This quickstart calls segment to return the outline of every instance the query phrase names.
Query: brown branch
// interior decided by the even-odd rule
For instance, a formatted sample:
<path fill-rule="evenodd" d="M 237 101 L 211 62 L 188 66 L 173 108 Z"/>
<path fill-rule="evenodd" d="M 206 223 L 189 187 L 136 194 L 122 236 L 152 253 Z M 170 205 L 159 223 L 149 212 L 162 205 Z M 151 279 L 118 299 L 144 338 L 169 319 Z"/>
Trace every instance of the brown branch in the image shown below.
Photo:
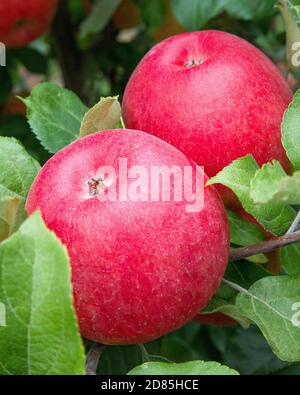
<path fill-rule="evenodd" d="M 91 13 L 93 5 L 91 1 L 92 0 L 81 0 L 82 5 L 87 16 L 88 15 Z"/>
<path fill-rule="evenodd" d="M 66 88 L 67 88 L 75 92 L 81 99 L 85 101 L 84 88 L 83 69 L 82 65 L 83 61 L 81 53 L 77 45 L 68 9 L 68 0 L 60 0 L 59 3 L 57 12 L 50 29 L 52 37 L 62 71 L 63 76 Z"/>
<path fill-rule="evenodd" d="M 300 242 L 300 230 L 298 231 L 275 238 L 253 245 L 245 247 L 233 249 L 230 254 L 230 261 L 236 261 L 259 254 L 263 253 L 267 253 L 279 248 L 290 245 L 295 243 Z"/>

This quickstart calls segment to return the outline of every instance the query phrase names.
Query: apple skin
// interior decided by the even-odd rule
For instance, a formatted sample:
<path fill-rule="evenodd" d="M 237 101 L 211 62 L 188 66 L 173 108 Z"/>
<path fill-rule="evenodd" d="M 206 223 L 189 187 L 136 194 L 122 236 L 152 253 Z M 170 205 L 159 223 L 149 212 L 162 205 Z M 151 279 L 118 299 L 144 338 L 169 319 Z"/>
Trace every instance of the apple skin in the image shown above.
<path fill-rule="evenodd" d="M 10 48 L 23 46 L 38 38 L 40 36 L 47 31 L 56 10 L 58 0 L 10 0 L 0 1 L 0 41 Z"/>
<path fill-rule="evenodd" d="M 199 165 L 204 166 L 205 173 L 211 178 L 234 160 L 251 153 L 260 165 L 274 159 L 278 160 L 287 171 L 291 168 L 281 141 L 281 124 L 283 113 L 292 98 L 291 90 L 276 67 L 262 52 L 246 41 L 234 35 L 220 31 L 209 30 L 205 31 L 185 33 L 168 38 L 152 48 L 139 64 L 128 82 L 123 99 L 123 116 L 126 127 L 145 131 L 161 138 L 179 149 Z M 218 187 L 226 205 L 231 206 L 239 205 L 232 192 L 225 187 Z M 202 63 L 189 67 L 185 66 L 192 61 Z"/>
<path fill-rule="evenodd" d="M 233 319 L 225 314 L 216 312 L 217 313 L 205 314 L 198 314 L 194 317 L 193 322 L 199 323 L 202 324 L 215 326 L 224 327 L 236 326 L 239 323 Z"/>
<path fill-rule="evenodd" d="M 39 209 L 47 226 L 54 231 L 68 249 L 71 261 L 75 305 L 82 334 L 85 338 L 106 344 L 136 344 L 153 340 L 181 326 L 192 319 L 208 302 L 218 288 L 227 265 L 229 253 L 229 226 L 223 203 L 214 187 L 205 187 L 204 192 L 204 208 L 198 212 L 186 212 L 186 201 L 148 201 L 102 202 L 96 197 L 88 197 L 87 180 L 95 177 L 98 166 L 107 165 L 117 168 L 119 158 L 128 158 L 128 169 L 133 165 L 143 166 L 149 170 L 152 165 L 179 166 L 191 166 L 195 172 L 196 164 L 178 150 L 162 140 L 143 132 L 130 130 L 112 130 L 94 134 L 76 141 L 52 157 L 44 166 L 32 185 L 26 205 L 29 214 Z"/>

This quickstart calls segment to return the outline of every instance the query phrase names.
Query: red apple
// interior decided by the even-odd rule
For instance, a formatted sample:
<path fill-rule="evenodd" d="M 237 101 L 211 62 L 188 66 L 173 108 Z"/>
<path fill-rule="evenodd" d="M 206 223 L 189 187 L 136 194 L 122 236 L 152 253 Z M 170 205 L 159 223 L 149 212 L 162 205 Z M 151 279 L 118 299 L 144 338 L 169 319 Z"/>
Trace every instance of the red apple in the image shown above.
<path fill-rule="evenodd" d="M 215 175 L 234 160 L 248 154 L 252 154 L 260 165 L 276 158 L 288 171 L 289 163 L 281 142 L 281 122 L 283 113 L 292 98 L 290 89 L 274 64 L 259 50 L 241 38 L 221 31 L 202 31 L 181 34 L 168 38 L 152 48 L 139 64 L 129 81 L 124 95 L 123 106 L 123 116 L 127 127 L 145 131 L 161 138 L 175 146 L 204 168 L 206 174 L 210 177 Z M 223 194 L 226 203 L 232 203 L 232 194 L 228 193 Z"/>
<path fill-rule="evenodd" d="M 58 0 L 4 0 L 0 2 L 0 42 L 4 43 L 7 47 L 18 47 L 23 46 L 34 40 L 44 33 L 48 28 L 56 9 Z"/>
<path fill-rule="evenodd" d="M 208 302 L 218 287 L 227 265 L 229 250 L 229 228 L 223 204 L 216 190 L 210 187 L 204 189 L 204 207 L 198 211 L 189 211 L 189 200 L 151 201 L 150 196 L 154 187 L 154 180 L 147 192 L 139 196 L 136 173 L 131 173 L 133 166 L 137 166 L 149 175 L 154 166 L 177 167 L 181 169 L 189 168 L 204 178 L 203 171 L 178 150 L 160 139 L 140 131 L 126 130 L 113 130 L 94 134 L 74 142 L 52 157 L 41 170 L 30 191 L 26 206 L 29 214 L 39 208 L 45 222 L 56 234 L 67 247 L 71 258 L 75 304 L 82 335 L 89 339 L 107 344 L 127 344 L 147 342 L 178 328 L 193 318 Z M 121 186 L 124 194 L 124 173 L 128 178 L 128 199 L 122 198 L 111 199 Z M 116 170 L 116 177 L 105 175 L 102 166 L 109 166 Z M 120 173 L 120 160 L 127 161 L 128 171 Z M 172 196 L 175 191 L 174 178 L 171 184 Z M 192 181 L 196 186 L 196 175 Z M 143 180 L 148 180 L 144 173 Z"/>
<path fill-rule="evenodd" d="M 237 325 L 237 321 L 234 320 L 225 314 L 216 312 L 217 313 L 205 314 L 198 314 L 194 317 L 193 321 L 197 323 L 208 325 L 224 327 L 233 326 Z"/>

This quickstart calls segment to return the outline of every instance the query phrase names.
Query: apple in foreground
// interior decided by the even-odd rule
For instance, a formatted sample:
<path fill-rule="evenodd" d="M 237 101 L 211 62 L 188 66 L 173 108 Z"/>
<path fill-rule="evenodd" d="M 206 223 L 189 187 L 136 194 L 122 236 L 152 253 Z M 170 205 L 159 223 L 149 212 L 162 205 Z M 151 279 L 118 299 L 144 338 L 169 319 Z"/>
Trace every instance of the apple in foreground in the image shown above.
<path fill-rule="evenodd" d="M 201 188 L 204 195 L 204 205 L 200 211 L 189 211 L 191 199 L 158 199 L 151 198 L 156 185 L 162 185 L 162 193 L 167 187 L 162 178 L 153 178 L 154 169 L 171 169 L 175 166 L 180 170 L 190 169 L 195 176 L 191 181 L 197 186 L 198 178 L 206 179 L 202 169 L 178 150 L 157 137 L 139 131 L 127 130 L 112 130 L 97 133 L 78 140 L 57 153 L 44 166 L 35 180 L 29 194 L 26 207 L 29 214 L 39 208 L 45 222 L 68 248 L 71 262 L 75 306 L 82 335 L 86 338 L 106 344 L 131 344 L 148 342 L 178 328 L 193 318 L 208 302 L 218 288 L 227 265 L 229 252 L 229 227 L 223 203 L 214 187 Z M 175 183 L 175 176 L 170 178 L 170 189 L 172 196 L 182 183 Z M 148 177 L 151 172 L 151 186 L 147 191 Z M 112 169 L 116 169 L 116 175 L 112 175 Z M 123 169 L 125 161 L 128 171 Z"/>
<path fill-rule="evenodd" d="M 49 26 L 54 15 L 59 0 L 10 0 L 0 1 L 0 42 L 4 44 L 8 47 L 21 47 L 36 39 L 44 33 L 45 33 Z"/>
<path fill-rule="evenodd" d="M 291 100 L 292 94 L 287 84 L 274 64 L 258 49 L 241 38 L 225 32 L 214 30 L 185 33 L 171 37 L 154 46 L 139 64 L 128 82 L 123 99 L 123 115 L 126 127 L 142 130 L 157 136 L 178 148 L 192 159 L 199 165 L 204 166 L 205 173 L 211 178 L 234 160 L 251 153 L 260 165 L 274 159 L 278 159 L 285 169 L 289 171 L 289 163 L 281 142 L 281 124 L 283 113 Z M 233 194 L 223 187 L 220 188 L 226 204 L 230 205 Z"/>

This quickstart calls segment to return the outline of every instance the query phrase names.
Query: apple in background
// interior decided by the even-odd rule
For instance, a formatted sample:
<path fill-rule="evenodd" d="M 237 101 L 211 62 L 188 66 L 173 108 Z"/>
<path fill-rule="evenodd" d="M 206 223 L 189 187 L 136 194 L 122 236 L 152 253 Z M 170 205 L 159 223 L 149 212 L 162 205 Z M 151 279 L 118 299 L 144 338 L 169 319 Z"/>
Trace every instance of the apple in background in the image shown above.
<path fill-rule="evenodd" d="M 122 0 L 112 18 L 113 25 L 119 30 L 129 29 L 137 27 L 138 25 L 142 23 L 138 5 L 133 2 L 135 1 L 129 0 Z"/>
<path fill-rule="evenodd" d="M 22 115 L 26 115 L 26 107 L 25 105 L 18 97 L 26 98 L 29 94 L 27 91 L 23 91 L 17 94 L 15 94 L 11 95 L 8 99 L 3 105 L 4 106 L 0 106 L 0 114 L 3 115 L 15 115 L 19 114 Z"/>
<path fill-rule="evenodd" d="M 0 42 L 4 43 L 7 47 L 20 47 L 25 45 L 42 35 L 48 28 L 54 15 L 59 0 L 6 0 L 0 1 Z"/>
<path fill-rule="evenodd" d="M 45 165 L 35 180 L 29 194 L 26 206 L 29 214 L 39 208 L 45 222 L 68 248 L 72 267 L 72 278 L 76 308 L 82 335 L 88 339 L 107 344 L 128 344 L 143 343 L 157 338 L 181 326 L 192 319 L 208 302 L 218 288 L 227 265 L 229 253 L 229 227 L 223 203 L 214 187 L 205 187 L 204 192 L 204 208 L 198 211 L 187 213 L 187 200 L 169 201 L 151 201 L 147 192 L 143 200 L 135 199 L 109 201 L 104 197 L 123 186 L 121 176 L 106 177 L 98 170 L 102 165 L 118 169 L 120 159 L 126 159 L 128 168 L 141 165 L 149 174 L 153 166 L 188 168 L 199 171 L 206 180 L 203 171 L 181 152 L 157 137 L 139 131 L 127 130 L 113 130 L 94 134 L 76 141 L 52 157 Z M 136 175 L 128 179 L 128 188 L 136 188 Z M 175 182 L 171 181 L 170 188 L 172 196 L 175 189 Z"/>
<path fill-rule="evenodd" d="M 217 313 L 205 314 L 198 314 L 194 317 L 193 322 L 194 322 L 207 325 L 218 326 L 225 327 L 230 326 L 234 326 L 238 324 L 235 320 L 226 315 L 225 314 L 216 312 Z"/>
<path fill-rule="evenodd" d="M 204 168 L 207 175 L 211 178 L 234 160 L 251 153 L 260 165 L 274 159 L 278 159 L 285 169 L 289 171 L 289 163 L 281 142 L 281 124 L 283 113 L 292 98 L 291 91 L 275 65 L 259 50 L 241 38 L 225 32 L 214 30 L 186 33 L 171 37 L 154 46 L 142 60 L 128 82 L 123 99 L 123 117 L 127 127 L 142 130 L 162 138 L 179 149 Z M 219 189 L 227 206 L 236 205 L 233 195 L 229 189 L 220 186 Z"/>

